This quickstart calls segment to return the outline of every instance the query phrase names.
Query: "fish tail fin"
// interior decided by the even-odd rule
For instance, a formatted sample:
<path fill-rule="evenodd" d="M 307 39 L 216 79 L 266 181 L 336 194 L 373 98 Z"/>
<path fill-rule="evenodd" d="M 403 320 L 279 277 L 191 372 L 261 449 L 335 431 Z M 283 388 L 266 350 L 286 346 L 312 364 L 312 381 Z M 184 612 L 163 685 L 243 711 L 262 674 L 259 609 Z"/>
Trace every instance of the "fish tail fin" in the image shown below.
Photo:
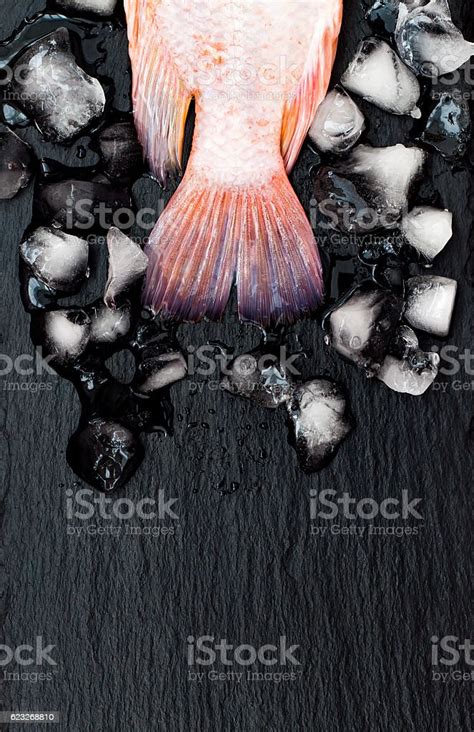
<path fill-rule="evenodd" d="M 179 321 L 195 322 L 205 318 L 215 320 L 222 317 L 233 283 L 236 278 L 240 318 L 264 326 L 290 323 L 314 310 L 321 300 L 322 290 L 321 264 L 314 236 L 303 209 L 283 170 L 261 187 L 253 187 L 210 185 L 206 189 L 198 176 L 187 174 L 153 230 L 147 249 L 149 265 L 144 292 L 144 304 L 163 317 Z"/>

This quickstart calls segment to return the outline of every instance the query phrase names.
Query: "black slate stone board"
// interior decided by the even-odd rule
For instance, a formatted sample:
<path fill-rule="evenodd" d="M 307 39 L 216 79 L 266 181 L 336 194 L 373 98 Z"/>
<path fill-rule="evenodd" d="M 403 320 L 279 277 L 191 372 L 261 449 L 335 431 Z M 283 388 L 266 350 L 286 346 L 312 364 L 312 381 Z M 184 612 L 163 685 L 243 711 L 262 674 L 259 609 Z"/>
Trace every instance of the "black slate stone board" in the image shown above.
<path fill-rule="evenodd" d="M 188 382 L 173 388 L 177 428 L 173 439 L 147 438 L 146 462 L 120 495 L 136 501 L 144 497 L 174 497 L 178 520 L 160 522 L 175 525 L 174 536 L 126 536 L 124 526 L 145 527 L 160 521 L 107 519 L 67 520 L 67 492 L 78 488 L 65 459 L 66 441 L 77 425 L 80 407 L 71 385 L 58 377 L 6 374 L 0 378 L 2 467 L 1 500 L 1 642 L 13 648 L 42 636 L 45 644 L 53 644 L 56 666 L 0 666 L 2 710 L 60 711 L 60 730 L 336 730 L 445 731 L 468 729 L 471 685 L 466 681 L 441 682 L 432 680 L 431 638 L 452 635 L 462 639 L 469 637 L 469 507 L 472 377 L 462 364 L 459 373 L 439 379 L 443 387 L 417 399 L 392 393 L 381 384 L 371 383 L 324 348 L 319 326 L 306 322 L 296 328 L 303 346 L 314 354 L 304 365 L 306 375 L 328 372 L 347 386 L 357 427 L 328 468 L 318 475 L 303 476 L 287 442 L 283 413 L 264 413 L 249 404 L 206 389 L 191 398 Z M 382 537 L 312 536 L 309 490 L 347 491 L 356 499 L 398 497 L 404 489 L 421 500 L 422 521 L 397 522 L 418 528 L 418 535 Z M 187 637 L 203 635 L 225 638 L 232 645 L 277 643 L 280 635 L 298 646 L 299 667 L 266 667 L 270 672 L 298 670 L 294 681 L 192 681 L 188 679 Z M 441 203 L 454 212 L 455 237 L 435 263 L 434 271 L 459 280 L 459 291 L 449 343 L 462 353 L 471 345 L 469 268 L 473 205 L 469 170 L 461 168 L 453 172 L 434 154 L 431 175 Z M 2 238 L 1 351 L 12 358 L 33 352 L 18 286 L 18 243 L 31 218 L 31 186 L 14 201 L 0 204 Z M 244 348 L 258 343 L 257 330 L 239 327 L 230 309 L 224 323 L 181 328 L 182 343 L 199 345 L 212 338 Z M 361 37 L 368 34 L 362 2 L 347 0 L 335 76 L 339 76 Z M 383 145 L 405 141 L 413 122 L 392 117 L 362 104 L 371 121 L 368 142 Z M 14 3 L 0 0 L 1 35 L 6 38 L 26 15 L 42 9 L 42 0 Z M 313 153 L 305 148 L 292 179 L 306 207 L 311 196 L 307 176 Z M 472 41 L 474 32 L 470 2 L 450 0 L 454 18 Z M 119 31 L 107 66 L 121 72 L 128 87 L 126 45 Z M 105 529 L 122 526 L 122 535 L 70 535 L 72 527 L 87 524 Z M 4 681 L 4 671 L 44 672 L 49 680 Z M 13 391 L 6 383 L 44 382 L 42 391 Z M 218 665 L 191 670 L 242 671 L 245 667 Z M 71 151 L 58 151 L 55 157 L 71 163 Z"/>

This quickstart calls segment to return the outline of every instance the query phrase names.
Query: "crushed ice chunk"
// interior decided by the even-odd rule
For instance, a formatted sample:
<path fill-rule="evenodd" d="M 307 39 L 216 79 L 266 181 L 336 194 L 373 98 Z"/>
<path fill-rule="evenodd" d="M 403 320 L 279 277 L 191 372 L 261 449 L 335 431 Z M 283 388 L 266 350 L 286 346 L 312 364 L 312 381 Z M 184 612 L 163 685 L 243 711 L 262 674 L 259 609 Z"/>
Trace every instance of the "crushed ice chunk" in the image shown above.
<path fill-rule="evenodd" d="M 84 280 L 88 272 L 89 242 L 51 227 L 38 227 L 20 246 L 20 253 L 23 259 L 29 266 L 35 277 L 41 281 L 48 287 L 61 292 L 68 293 L 77 292 Z"/>
<path fill-rule="evenodd" d="M 366 369 L 369 374 L 376 372 L 386 355 L 390 341 L 399 322 L 403 311 L 403 300 L 392 293 L 374 286 L 358 288 L 341 304 L 329 314 L 326 340 L 337 352 L 360 367 Z"/>
<path fill-rule="evenodd" d="M 12 131 L 6 127 L 1 126 L 0 129 L 0 200 L 5 200 L 12 199 L 19 191 L 27 186 L 33 174 L 33 156 L 30 147 L 24 142 Z"/>
<path fill-rule="evenodd" d="M 141 147 L 138 140 L 133 122 L 125 122 L 127 121 L 114 124 L 102 131 L 98 139 L 100 152 L 103 162 L 105 172 L 112 179 L 116 179 L 122 181 L 127 181 L 138 175 L 142 165 L 143 155 Z"/>
<path fill-rule="evenodd" d="M 133 388 L 137 393 L 148 395 L 185 378 L 187 374 L 187 365 L 183 354 L 177 351 L 171 351 L 146 358 L 139 364 L 136 377 L 133 383 Z"/>
<path fill-rule="evenodd" d="M 429 206 L 420 206 L 414 208 L 402 218 L 401 229 L 408 243 L 430 261 L 434 259 L 444 248 L 452 236 L 452 224 L 453 216 L 450 211 L 437 209 Z"/>
<path fill-rule="evenodd" d="M 88 307 L 87 311 L 91 319 L 91 323 L 90 342 L 94 344 L 114 344 L 118 341 L 122 340 L 130 331 L 132 323 L 130 307 L 126 304 L 116 309 L 111 309 L 100 300 Z"/>
<path fill-rule="evenodd" d="M 43 312 L 35 314 L 33 324 L 35 339 L 39 334 L 39 341 L 44 347 L 47 354 L 53 356 L 52 362 L 62 365 L 67 364 L 77 359 L 85 350 L 89 341 L 91 322 L 89 317 L 84 310 L 73 308 Z"/>
<path fill-rule="evenodd" d="M 107 228 L 114 219 L 114 214 L 122 209 L 131 211 L 132 203 L 130 196 L 127 192 L 108 183 L 73 179 L 68 179 L 57 182 L 41 184 L 35 192 L 35 213 L 45 222 L 55 221 L 61 226 L 68 229 L 89 230 L 97 226 Z"/>
<path fill-rule="evenodd" d="M 101 16 L 109 16 L 113 14 L 118 0 L 55 0 L 57 6 L 67 12 L 76 11 L 83 13 L 89 13 Z"/>
<path fill-rule="evenodd" d="M 457 97 L 445 92 L 439 95 L 439 100 L 428 119 L 426 127 L 421 137 L 422 141 L 439 151 L 443 157 L 452 163 L 459 161 L 465 156 L 470 138 L 471 128 L 471 120 L 469 106 L 466 100 L 461 97 Z"/>
<path fill-rule="evenodd" d="M 365 145 L 359 145 L 349 154 L 348 158 L 330 167 L 323 167 L 318 170 L 315 177 L 315 194 L 319 204 L 319 210 L 325 221 L 325 225 L 346 233 L 366 233 L 373 230 L 393 228 L 397 226 L 400 216 L 408 207 L 408 197 L 414 181 L 420 176 L 427 154 L 418 148 L 399 144 L 391 147 L 375 148 Z"/>
<path fill-rule="evenodd" d="M 105 107 L 105 93 L 99 81 L 85 73 L 77 64 L 70 48 L 69 34 L 66 28 L 60 28 L 32 44 L 18 60 L 15 65 L 12 90 L 19 100 L 24 112 L 35 121 L 45 139 L 54 142 L 64 142 L 76 136 L 102 115 Z"/>
<path fill-rule="evenodd" d="M 338 154 L 346 152 L 357 143 L 365 127 L 365 120 L 360 110 L 348 94 L 341 88 L 336 88 L 330 91 L 319 107 L 308 134 L 311 139 L 320 151 Z"/>
<path fill-rule="evenodd" d="M 118 229 L 113 227 L 108 230 L 107 243 L 109 254 L 108 278 L 104 298 L 105 305 L 112 308 L 116 307 L 116 301 L 130 289 L 135 282 L 145 274 L 149 260 L 138 244 L 125 235 Z"/>
<path fill-rule="evenodd" d="M 67 450 L 67 459 L 74 472 L 83 480 L 102 492 L 109 493 L 123 486 L 131 477 L 142 461 L 144 456 L 144 449 L 138 437 L 130 430 L 118 422 L 109 419 L 95 418 L 80 425 L 76 433 L 71 437 Z"/>
<path fill-rule="evenodd" d="M 457 289 L 457 282 L 452 279 L 434 275 L 411 277 L 407 282 L 407 289 L 405 313 L 406 320 L 415 328 L 431 333 L 440 337 L 444 337 L 448 335 L 450 327 Z"/>
<path fill-rule="evenodd" d="M 259 347 L 251 352 L 239 355 L 225 367 L 225 374 L 221 382 L 222 388 L 231 393 L 240 397 L 254 401 L 259 406 L 274 409 L 287 401 L 291 394 L 292 386 L 291 377 L 284 363 L 277 354 L 268 349 Z"/>
<path fill-rule="evenodd" d="M 293 439 L 300 465 L 304 471 L 310 473 L 321 469 L 333 458 L 340 444 L 352 429 L 351 421 L 347 414 L 346 400 L 339 386 L 334 382 L 324 379 L 316 379 L 297 386 L 294 390 L 291 399 L 287 404 L 293 435 Z"/>
<path fill-rule="evenodd" d="M 398 50 L 403 61 L 418 74 L 433 78 L 453 72 L 465 63 L 474 53 L 474 43 L 467 42 L 460 31 L 454 24 L 451 18 L 450 9 L 447 0 L 431 0 L 423 5 L 415 4 L 408 7 L 406 3 L 401 2 L 399 12 L 395 36 Z"/>
<path fill-rule="evenodd" d="M 417 105 L 421 94 L 420 86 L 414 74 L 403 63 L 397 54 L 385 41 L 375 38 L 370 38 L 361 42 L 355 57 L 341 78 L 341 83 L 344 87 L 384 110 L 399 115 L 410 115 L 415 118 L 421 118 L 421 113 Z"/>
<path fill-rule="evenodd" d="M 439 356 L 433 353 L 425 353 L 423 357 L 417 356 L 418 365 L 413 365 L 410 359 L 400 360 L 388 354 L 376 376 L 391 389 L 397 392 L 410 394 L 414 396 L 422 395 L 432 384 L 436 378 L 438 371 L 437 365 Z"/>

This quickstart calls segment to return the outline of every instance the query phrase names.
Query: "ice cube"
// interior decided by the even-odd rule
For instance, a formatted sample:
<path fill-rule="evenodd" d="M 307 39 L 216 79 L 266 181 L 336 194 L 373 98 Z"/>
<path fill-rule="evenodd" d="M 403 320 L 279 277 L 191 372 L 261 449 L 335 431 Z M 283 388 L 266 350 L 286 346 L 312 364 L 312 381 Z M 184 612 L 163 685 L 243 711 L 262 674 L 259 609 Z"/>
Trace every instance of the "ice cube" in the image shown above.
<path fill-rule="evenodd" d="M 100 418 L 94 418 L 80 425 L 76 433 L 71 437 L 67 450 L 67 459 L 71 467 L 80 478 L 102 492 L 109 493 L 123 486 L 132 476 L 144 458 L 144 449 L 138 437 L 130 430 L 118 422 Z"/>
<path fill-rule="evenodd" d="M 136 375 L 131 387 L 138 394 L 152 396 L 161 389 L 184 378 L 187 373 L 187 362 L 172 331 L 164 326 L 158 319 L 144 318 L 142 314 L 142 319 L 138 326 L 130 343 L 131 349 L 135 356 L 137 364 Z"/>
<path fill-rule="evenodd" d="M 415 76 L 403 63 L 397 54 L 385 41 L 375 38 L 370 38 L 361 42 L 355 57 L 341 78 L 341 84 L 347 89 L 355 93 L 384 110 L 399 115 L 410 115 L 415 118 L 421 118 L 421 113 L 417 105 L 421 94 L 420 86 Z"/>
<path fill-rule="evenodd" d="M 129 194 L 124 190 L 103 182 L 70 179 L 57 182 L 41 184 L 35 192 L 35 212 L 40 219 L 48 223 L 54 221 L 59 225 L 67 229 L 74 229 L 85 231 L 97 227 L 107 228 L 115 219 L 115 215 L 122 210 L 130 216 L 132 209 L 132 202 Z"/>
<path fill-rule="evenodd" d="M 41 312 L 35 313 L 32 322 L 32 335 L 35 342 L 43 347 L 46 354 L 52 356 L 52 364 L 66 365 L 77 359 L 85 350 L 88 345 L 91 327 L 91 321 L 85 311 L 77 308 L 55 310 L 48 312 Z"/>
<path fill-rule="evenodd" d="M 358 141 L 365 127 L 364 117 L 355 103 L 347 93 L 341 88 L 336 88 L 328 94 L 319 107 L 309 131 L 309 136 L 319 150 L 332 153 L 339 154 L 346 152 Z"/>
<path fill-rule="evenodd" d="M 105 304 L 110 308 L 114 308 L 118 299 L 127 293 L 132 286 L 145 274 L 149 260 L 139 245 L 128 237 L 117 228 L 113 227 L 108 230 L 107 243 L 109 255 L 108 277 L 104 299 Z"/>
<path fill-rule="evenodd" d="M 12 90 L 27 115 L 33 118 L 45 139 L 54 142 L 64 142 L 78 135 L 102 115 L 105 107 L 105 96 L 104 91 L 98 80 L 90 76 L 78 66 L 71 52 L 69 34 L 66 28 L 60 28 L 33 43 L 17 61 L 14 68 L 14 79 L 12 83 Z"/>
<path fill-rule="evenodd" d="M 416 176 L 420 174 L 426 155 L 423 151 L 415 147 L 408 148 L 401 144 L 393 146 L 378 148 L 361 145 L 356 148 L 351 155 L 350 166 L 355 175 L 367 176 L 371 183 L 385 189 L 385 197 L 389 206 L 391 205 L 395 208 L 402 209 L 406 204 L 408 193 L 411 185 Z"/>
<path fill-rule="evenodd" d="M 443 337 L 447 336 L 449 332 L 454 306 L 457 288 L 457 282 L 452 279 L 434 275 L 411 277 L 407 282 L 407 289 L 405 313 L 406 320 L 415 328 Z"/>
<path fill-rule="evenodd" d="M 138 175 L 142 166 L 143 156 L 142 150 L 138 140 L 133 122 L 121 122 L 114 124 L 102 131 L 98 139 L 100 151 L 105 171 L 110 178 L 126 182 L 131 180 Z"/>
<path fill-rule="evenodd" d="M 447 0 L 432 0 L 421 6 L 417 4 L 409 6 L 401 1 L 395 36 L 399 53 L 404 62 L 418 74 L 434 78 L 454 71 L 464 64 L 474 54 L 474 44 L 466 41 L 461 32 L 452 21 L 449 6 Z"/>
<path fill-rule="evenodd" d="M 366 17 L 369 22 L 377 33 L 393 34 L 396 28 L 399 11 L 399 0 L 376 0 L 367 13 Z"/>
<path fill-rule="evenodd" d="M 9 104 L 4 104 L 2 108 L 2 114 L 4 122 L 9 125 L 14 127 L 18 126 L 22 127 L 27 125 L 29 122 L 28 118 L 21 111 L 15 107 Z"/>
<path fill-rule="evenodd" d="M 126 428 L 135 433 L 143 431 L 150 432 L 165 432 L 170 433 L 172 429 L 172 406 L 166 394 L 162 392 L 145 396 L 134 392 L 130 385 L 117 381 L 106 367 L 104 363 L 104 349 L 102 343 L 100 349 L 88 351 L 72 364 L 67 373 L 67 377 L 74 383 L 80 395 L 84 411 L 107 421 L 116 421 Z"/>
<path fill-rule="evenodd" d="M 20 253 L 23 259 L 29 266 L 34 276 L 50 288 L 65 293 L 73 293 L 78 291 L 88 273 L 89 246 L 87 241 L 51 227 L 39 227 L 20 246 Z"/>
<path fill-rule="evenodd" d="M 386 357 L 376 377 L 393 390 L 402 393 L 406 393 L 417 396 L 423 394 L 433 382 L 437 376 L 440 359 L 438 354 L 431 352 L 427 353 L 420 350 L 417 336 L 411 328 L 405 325 L 400 325 L 397 330 L 389 346 L 389 353 Z"/>
<path fill-rule="evenodd" d="M 91 319 L 91 325 L 90 342 L 94 344 L 115 344 L 123 339 L 130 331 L 132 323 L 131 316 L 131 311 L 129 305 L 125 304 L 118 308 L 114 309 L 108 308 L 101 299 L 88 307 L 87 312 Z"/>
<path fill-rule="evenodd" d="M 396 330 L 393 338 L 389 346 L 389 353 L 394 356 L 400 359 L 405 359 L 408 355 L 414 351 L 419 350 L 419 343 L 418 338 L 414 331 L 408 326 L 402 323 Z"/>
<path fill-rule="evenodd" d="M 427 206 L 420 206 L 414 208 L 402 218 L 401 229 L 408 243 L 430 261 L 434 259 L 444 248 L 452 236 L 452 221 L 453 217 L 452 213 L 447 210 L 442 210 Z"/>
<path fill-rule="evenodd" d="M 328 318 L 328 333 L 326 339 L 337 352 L 360 367 L 366 369 L 370 375 L 375 373 L 382 363 L 387 352 L 390 341 L 400 320 L 403 310 L 403 302 L 400 298 L 386 290 L 371 285 L 358 288 L 344 301 L 331 312 Z"/>
<path fill-rule="evenodd" d="M 186 361 L 182 353 L 177 351 L 172 351 L 145 358 L 138 366 L 136 379 L 134 381 L 132 386 L 134 390 L 139 393 L 148 395 L 185 378 L 187 374 L 187 366 Z"/>
<path fill-rule="evenodd" d="M 421 141 L 437 149 L 442 156 L 452 163 L 459 161 L 465 156 L 470 138 L 471 128 L 471 120 L 468 102 L 460 97 L 454 96 L 448 93 L 441 93 L 437 104 L 429 116 L 426 127 L 421 137 Z"/>
<path fill-rule="evenodd" d="M 27 312 L 33 312 L 39 309 L 50 309 L 56 302 L 60 294 L 45 285 L 45 284 L 32 275 L 30 269 L 21 258 L 20 263 L 20 289 L 23 306 Z"/>
<path fill-rule="evenodd" d="M 425 354 L 426 358 L 425 365 L 419 368 L 413 368 L 409 360 L 400 360 L 390 355 L 386 357 L 379 372 L 376 376 L 391 389 L 397 392 L 410 394 L 416 396 L 422 395 L 431 385 L 434 381 L 437 375 L 438 371 L 436 363 L 431 362 L 437 354 Z"/>
<path fill-rule="evenodd" d="M 225 374 L 221 382 L 222 388 L 235 395 L 254 401 L 259 406 L 274 409 L 283 404 L 289 399 L 292 389 L 292 381 L 284 362 L 277 353 L 271 349 L 259 347 L 252 351 L 238 356 L 225 366 Z"/>
<path fill-rule="evenodd" d="M 33 156 L 30 147 L 19 138 L 16 134 L 6 127 L 2 126 L 0 128 L 0 200 L 12 199 L 19 191 L 27 186 L 33 174 Z"/>
<path fill-rule="evenodd" d="M 109 16 L 113 14 L 118 0 L 55 0 L 57 6 L 68 13 L 74 12 L 95 14 L 101 16 Z"/>
<path fill-rule="evenodd" d="M 340 444 L 349 433 L 352 427 L 350 419 L 347 414 L 346 400 L 339 386 L 334 382 L 324 379 L 315 379 L 296 387 L 287 406 L 292 426 L 293 440 L 301 468 L 306 472 L 310 473 L 321 469 L 333 458 Z"/>
<path fill-rule="evenodd" d="M 427 154 L 416 147 L 408 148 L 401 144 L 383 148 L 374 148 L 364 145 L 357 146 L 350 154 L 347 159 L 330 167 L 319 168 L 315 178 L 315 194 L 319 204 L 319 210 L 325 219 L 324 225 L 346 233 L 364 233 L 380 229 L 387 229 L 396 227 L 402 212 L 408 208 L 408 198 L 412 185 L 421 172 Z"/>

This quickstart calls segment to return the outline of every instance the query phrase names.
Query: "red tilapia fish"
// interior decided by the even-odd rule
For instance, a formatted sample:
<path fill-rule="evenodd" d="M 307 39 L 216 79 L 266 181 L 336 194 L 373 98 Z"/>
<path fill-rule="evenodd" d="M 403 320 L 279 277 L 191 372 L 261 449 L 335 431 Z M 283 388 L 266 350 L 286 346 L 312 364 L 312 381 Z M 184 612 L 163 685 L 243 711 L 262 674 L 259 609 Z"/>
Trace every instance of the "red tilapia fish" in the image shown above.
<path fill-rule="evenodd" d="M 184 131 L 190 102 L 194 98 L 196 115 L 192 150 L 183 180 L 153 230 L 146 250 L 149 260 L 143 303 L 164 318 L 193 322 L 204 318 L 218 319 L 223 313 L 235 280 L 240 318 L 265 326 L 292 322 L 316 309 L 322 294 L 321 263 L 312 230 L 288 178 L 319 105 L 326 93 L 335 55 L 342 14 L 342 0 L 124 0 L 128 21 L 129 51 L 132 63 L 134 113 L 138 134 L 153 173 L 162 180 L 181 165 Z"/>

